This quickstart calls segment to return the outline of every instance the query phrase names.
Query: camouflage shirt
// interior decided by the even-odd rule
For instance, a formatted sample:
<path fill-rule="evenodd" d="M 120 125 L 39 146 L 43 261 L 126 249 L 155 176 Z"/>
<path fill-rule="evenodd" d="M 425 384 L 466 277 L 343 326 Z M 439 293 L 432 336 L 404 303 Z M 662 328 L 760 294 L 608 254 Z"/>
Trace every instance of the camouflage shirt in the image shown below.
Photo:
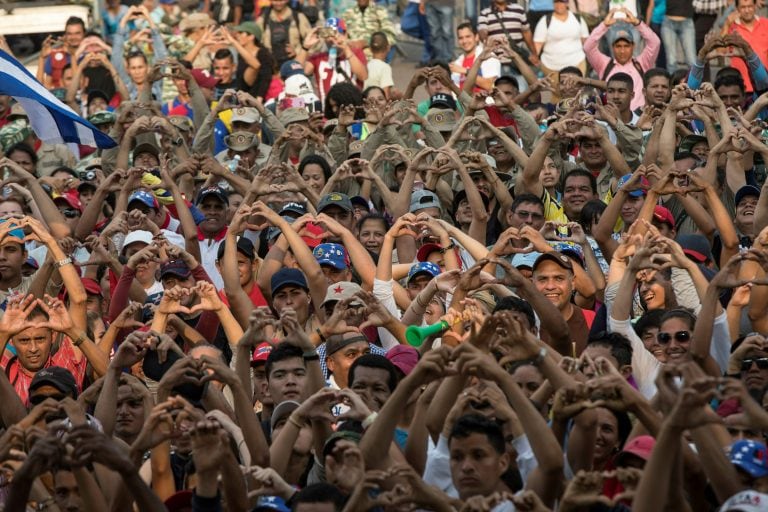
<path fill-rule="evenodd" d="M 363 12 L 357 5 L 343 13 L 343 18 L 347 26 L 347 32 L 349 40 L 363 40 L 368 43 L 372 34 L 378 31 L 384 32 L 390 45 L 395 45 L 396 39 L 394 25 L 386 8 L 371 3 Z"/>

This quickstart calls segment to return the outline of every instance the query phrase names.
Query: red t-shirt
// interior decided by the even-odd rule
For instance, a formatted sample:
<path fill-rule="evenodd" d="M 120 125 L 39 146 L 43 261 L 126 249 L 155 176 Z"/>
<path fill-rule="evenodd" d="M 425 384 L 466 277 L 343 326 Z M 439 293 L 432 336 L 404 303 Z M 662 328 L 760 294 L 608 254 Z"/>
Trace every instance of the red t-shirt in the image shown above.
<path fill-rule="evenodd" d="M 258 286 L 254 283 L 251 291 L 248 295 L 254 307 L 268 307 L 268 304 L 266 300 Z M 219 295 L 221 299 L 225 306 L 229 307 L 230 305 L 227 298 L 224 290 L 219 290 Z"/>
<path fill-rule="evenodd" d="M 309 59 L 314 68 L 314 74 L 318 87 L 318 94 L 320 101 L 324 103 L 326 95 L 333 85 L 350 80 L 354 80 L 355 85 L 362 90 L 363 85 L 363 81 L 353 74 L 350 63 L 344 56 L 343 51 L 339 51 L 335 68 L 329 64 L 329 53 L 325 52 L 312 55 Z M 367 66 L 367 60 L 362 50 L 353 48 L 351 50 L 364 65 Z"/>

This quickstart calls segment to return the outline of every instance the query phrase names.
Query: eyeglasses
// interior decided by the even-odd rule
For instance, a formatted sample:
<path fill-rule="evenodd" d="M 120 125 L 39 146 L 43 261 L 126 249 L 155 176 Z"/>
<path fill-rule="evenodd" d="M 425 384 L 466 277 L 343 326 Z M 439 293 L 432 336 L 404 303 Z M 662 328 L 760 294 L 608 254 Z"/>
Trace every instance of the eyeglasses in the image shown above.
<path fill-rule="evenodd" d="M 67 208 L 69 209 L 63 209 L 59 211 L 67 218 L 75 218 L 80 216 L 80 212 L 77 210 Z"/>
<path fill-rule="evenodd" d="M 521 218 L 526 219 L 530 217 L 533 220 L 542 220 L 544 219 L 544 215 L 536 212 L 531 212 L 524 210 L 518 210 L 514 213 Z"/>
<path fill-rule="evenodd" d="M 760 358 L 751 358 L 742 360 L 741 367 L 741 372 L 748 372 L 754 363 L 760 370 L 764 370 L 768 369 L 768 357 L 762 357 Z"/>
<path fill-rule="evenodd" d="M 691 331 L 679 331 L 673 334 L 662 332 L 657 333 L 657 339 L 658 343 L 662 344 L 666 344 L 670 342 L 673 337 L 677 342 L 682 343 L 690 341 L 691 335 Z"/>
<path fill-rule="evenodd" d="M 34 395 L 29 397 L 30 404 L 34 406 L 38 405 L 48 399 L 51 398 L 57 401 L 63 400 L 68 395 L 60 394 L 49 395 L 43 394 Z"/>

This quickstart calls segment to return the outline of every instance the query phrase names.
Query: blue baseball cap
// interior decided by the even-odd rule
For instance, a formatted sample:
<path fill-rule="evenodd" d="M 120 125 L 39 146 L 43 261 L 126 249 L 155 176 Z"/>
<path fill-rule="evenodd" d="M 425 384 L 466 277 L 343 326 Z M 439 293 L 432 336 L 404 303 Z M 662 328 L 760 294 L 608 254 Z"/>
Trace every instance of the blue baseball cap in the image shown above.
<path fill-rule="evenodd" d="M 283 268 L 271 276 L 271 295 L 274 296 L 282 287 L 290 285 L 299 287 L 309 291 L 309 289 L 305 275 L 300 270 L 293 268 Z"/>
<path fill-rule="evenodd" d="M 269 511 L 286 512 L 290 512 L 291 510 L 282 498 L 275 496 L 261 496 L 258 500 L 256 506 L 253 510 L 255 512 L 265 512 Z"/>
<path fill-rule="evenodd" d="M 15 243 L 24 244 L 25 235 L 23 229 L 16 227 L 18 228 L 12 228 L 4 238 L 0 241 L 0 245 L 7 243 Z M 0 222 L 6 222 L 6 219 L 0 219 Z M 12 223 L 13 227 L 17 225 Z"/>
<path fill-rule="evenodd" d="M 584 254 L 582 248 L 577 244 L 572 242 L 565 241 L 561 242 L 556 242 L 550 244 L 556 251 L 569 256 L 576 258 L 580 265 L 584 266 Z"/>
<path fill-rule="evenodd" d="M 338 32 L 342 34 L 346 33 L 347 29 L 345 21 L 341 18 L 335 17 L 331 17 L 326 19 L 325 23 L 325 27 L 334 29 Z"/>
<path fill-rule="evenodd" d="M 754 478 L 759 478 L 768 476 L 768 449 L 765 444 L 751 440 L 740 440 L 733 443 L 730 450 L 730 462 L 746 472 Z"/>
<path fill-rule="evenodd" d="M 304 68 L 302 64 L 297 61 L 292 59 L 285 62 L 281 65 L 280 70 L 280 77 L 284 80 L 292 76 L 301 74 L 302 76 L 304 73 Z"/>
<path fill-rule="evenodd" d="M 432 278 L 438 276 L 441 272 L 440 267 L 434 263 L 428 262 L 418 262 L 411 267 L 408 273 L 406 284 L 408 284 L 412 279 L 418 275 L 423 274 L 428 274 Z"/>
<path fill-rule="evenodd" d="M 320 265 L 328 265 L 338 270 L 346 270 L 349 266 L 348 256 L 345 248 L 341 245 L 333 243 L 321 243 L 312 251 L 315 258 Z"/>
<path fill-rule="evenodd" d="M 146 190 L 141 189 L 133 192 L 129 197 L 128 201 L 128 205 L 134 201 L 138 201 L 142 203 L 150 208 L 159 209 L 159 204 L 154 194 Z"/>
<path fill-rule="evenodd" d="M 627 191 L 628 195 L 634 197 L 638 197 L 645 196 L 650 185 L 648 181 L 645 177 L 641 177 L 640 180 L 641 188 L 637 188 L 632 190 Z M 620 189 L 632 178 L 633 174 L 632 173 L 621 176 L 617 183 L 617 190 Z"/>

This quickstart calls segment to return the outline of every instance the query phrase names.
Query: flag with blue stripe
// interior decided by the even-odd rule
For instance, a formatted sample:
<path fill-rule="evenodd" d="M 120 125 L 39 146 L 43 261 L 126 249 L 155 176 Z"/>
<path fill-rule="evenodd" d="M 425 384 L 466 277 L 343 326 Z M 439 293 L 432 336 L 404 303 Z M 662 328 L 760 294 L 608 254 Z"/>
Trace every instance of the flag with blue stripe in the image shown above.
<path fill-rule="evenodd" d="M 39 139 L 48 144 L 77 144 L 101 148 L 111 148 L 118 145 L 114 140 L 74 112 L 71 108 L 60 101 L 49 91 L 19 62 L 15 58 L 4 51 L 0 50 L 0 94 L 12 96 L 21 105 L 28 117 L 32 128 Z"/>

